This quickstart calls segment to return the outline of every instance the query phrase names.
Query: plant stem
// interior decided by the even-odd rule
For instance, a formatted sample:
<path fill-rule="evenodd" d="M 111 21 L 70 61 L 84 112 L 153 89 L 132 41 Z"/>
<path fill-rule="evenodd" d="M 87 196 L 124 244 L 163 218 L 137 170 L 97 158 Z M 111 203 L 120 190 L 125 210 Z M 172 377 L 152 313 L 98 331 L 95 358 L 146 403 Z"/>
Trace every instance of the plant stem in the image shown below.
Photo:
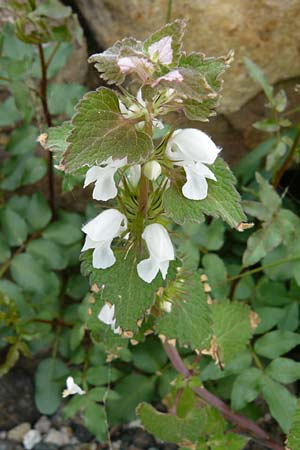
<path fill-rule="evenodd" d="M 297 133 L 294 140 L 291 148 L 289 153 L 286 158 L 277 174 L 273 183 L 273 187 L 276 189 L 280 183 L 281 179 L 292 160 L 297 148 L 299 141 L 300 135 L 300 131 L 297 131 Z"/>
<path fill-rule="evenodd" d="M 60 47 L 61 43 L 62 42 L 57 42 L 52 51 L 46 63 L 46 69 L 48 69 L 56 53 Z"/>
<path fill-rule="evenodd" d="M 166 19 L 166 23 L 169 23 L 171 21 L 172 5 L 172 0 L 168 0 L 168 5 Z"/>
<path fill-rule="evenodd" d="M 40 61 L 41 73 L 40 94 L 42 105 L 44 117 L 46 123 L 48 127 L 52 127 L 52 120 L 48 105 L 47 96 L 47 67 L 45 59 L 44 50 L 42 44 L 38 44 L 39 57 Z M 49 201 L 53 216 L 54 218 L 56 214 L 55 205 L 54 177 L 53 164 L 53 157 L 52 152 L 48 151 L 48 179 L 49 197 Z"/>
<path fill-rule="evenodd" d="M 272 450 L 284 450 L 284 447 L 272 439 L 270 435 L 249 419 L 233 411 L 220 399 L 208 391 L 203 387 L 195 387 L 193 389 L 196 394 L 219 411 L 223 416 L 227 420 L 238 427 L 238 430 L 231 430 L 234 432 L 244 432 L 260 442 Z M 163 345 L 164 349 L 176 371 L 188 378 L 192 375 L 184 363 L 175 347 L 166 342 Z"/>

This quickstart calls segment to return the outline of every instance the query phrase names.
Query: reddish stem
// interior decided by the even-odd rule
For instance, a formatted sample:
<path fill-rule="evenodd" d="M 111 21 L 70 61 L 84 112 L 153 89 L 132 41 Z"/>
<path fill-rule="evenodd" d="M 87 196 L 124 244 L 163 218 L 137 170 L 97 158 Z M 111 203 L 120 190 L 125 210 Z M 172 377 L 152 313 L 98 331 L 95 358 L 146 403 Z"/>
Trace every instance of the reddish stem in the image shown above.
<path fill-rule="evenodd" d="M 192 389 L 205 401 L 219 410 L 226 420 L 237 426 L 241 433 L 243 431 L 255 439 L 259 441 L 272 450 L 284 450 L 284 447 L 272 439 L 271 436 L 252 421 L 230 409 L 227 404 L 213 394 L 208 391 L 203 387 L 197 387 Z M 175 347 L 166 342 L 163 344 L 165 352 L 166 352 L 175 370 L 188 378 L 191 376 L 191 372 L 188 370 Z M 232 430 L 230 431 L 236 432 L 236 430 Z"/>

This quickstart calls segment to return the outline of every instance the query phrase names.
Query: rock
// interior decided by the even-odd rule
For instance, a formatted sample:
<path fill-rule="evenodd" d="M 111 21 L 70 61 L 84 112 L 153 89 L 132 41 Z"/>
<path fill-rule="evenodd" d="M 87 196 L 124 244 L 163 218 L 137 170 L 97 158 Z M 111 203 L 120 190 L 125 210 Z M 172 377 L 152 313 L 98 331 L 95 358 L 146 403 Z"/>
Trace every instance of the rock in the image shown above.
<path fill-rule="evenodd" d="M 74 433 L 77 438 L 80 442 L 89 442 L 89 441 L 93 440 L 94 437 L 83 425 L 73 422 L 71 425 Z"/>
<path fill-rule="evenodd" d="M 38 444 L 34 447 L 34 450 L 57 450 L 59 448 L 56 444 L 42 442 Z"/>
<path fill-rule="evenodd" d="M 32 379 L 23 369 L 20 368 L 14 369 L 4 376 L 0 378 L 0 430 L 7 430 L 23 422 L 35 422 L 39 416 L 39 415 L 34 402 L 34 388 Z"/>
<path fill-rule="evenodd" d="M 5 440 L 1 440 L 0 443 L 0 450 L 23 450 L 23 446 L 22 445 L 12 441 Z"/>
<path fill-rule="evenodd" d="M 226 76 L 222 109 L 225 113 L 236 111 L 261 89 L 250 79 L 243 62 L 243 57 L 248 56 L 264 70 L 269 81 L 274 83 L 280 80 L 291 78 L 300 74 L 299 42 L 300 36 L 299 20 L 300 16 L 300 2 L 296 0 L 283 1 L 279 0 L 216 0 L 204 1 L 192 0 L 185 2 L 178 0 L 173 0 L 171 19 L 182 18 L 187 22 L 187 30 L 185 38 L 185 47 L 187 51 L 198 51 L 203 52 L 210 56 L 218 56 L 226 54 L 232 48 L 235 52 L 235 60 L 231 69 Z M 168 1 L 162 0 L 126 0 L 119 2 L 112 0 L 89 0 L 87 8 L 87 0 L 76 0 L 76 4 L 89 27 L 100 48 L 106 48 L 119 39 L 128 36 L 133 36 L 139 39 L 144 39 L 155 30 L 164 25 L 166 18 Z"/>
<path fill-rule="evenodd" d="M 69 444 L 69 439 L 70 439 L 66 432 L 55 430 L 57 429 L 51 428 L 48 433 L 44 441 L 46 443 L 50 443 L 55 444 L 58 446 L 62 446 L 68 444 Z"/>
<path fill-rule="evenodd" d="M 142 429 L 140 428 L 141 429 L 136 429 L 133 438 L 133 445 L 141 449 L 150 449 L 148 448 L 155 445 L 155 441 L 154 437 Z"/>
<path fill-rule="evenodd" d="M 7 432 L 5 431 L 0 431 L 0 440 L 5 440 L 7 436 Z"/>
<path fill-rule="evenodd" d="M 36 444 L 37 444 L 42 440 L 41 435 L 39 431 L 35 429 L 30 429 L 25 435 L 23 439 L 23 444 L 26 450 L 32 450 Z"/>
<path fill-rule="evenodd" d="M 34 428 L 42 434 L 44 434 L 48 433 L 51 427 L 51 423 L 47 417 L 45 416 L 41 416 L 34 426 Z"/>
<path fill-rule="evenodd" d="M 18 442 L 22 442 L 24 437 L 31 427 L 30 423 L 26 422 L 25 422 L 18 425 L 12 429 L 8 432 L 7 436 L 9 440 L 13 440 Z"/>

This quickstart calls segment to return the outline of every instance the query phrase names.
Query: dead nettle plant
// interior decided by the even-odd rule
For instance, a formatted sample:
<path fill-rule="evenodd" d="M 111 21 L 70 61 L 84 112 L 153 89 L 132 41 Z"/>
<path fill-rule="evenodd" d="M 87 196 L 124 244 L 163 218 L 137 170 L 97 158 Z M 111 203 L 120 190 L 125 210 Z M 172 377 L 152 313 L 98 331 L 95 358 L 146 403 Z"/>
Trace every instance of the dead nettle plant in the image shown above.
<path fill-rule="evenodd" d="M 87 93 L 78 104 L 73 119 L 51 129 L 40 139 L 45 148 L 53 152 L 57 167 L 66 174 L 85 176 L 84 187 L 92 185 L 92 196 L 98 203 L 100 213 L 82 227 L 86 237 L 82 252 L 82 272 L 90 277 L 91 293 L 87 301 L 87 324 L 94 342 L 104 344 L 112 361 L 130 344 L 135 346 L 146 341 L 151 333 L 158 335 L 173 367 L 178 372 L 168 399 L 169 413 L 160 413 L 147 403 L 140 403 L 136 412 L 144 426 L 162 440 L 178 443 L 182 449 L 242 449 L 249 436 L 271 449 L 284 450 L 266 432 L 246 417 L 233 411 L 219 398 L 205 388 L 200 380 L 198 363 L 203 353 L 210 356 L 223 369 L 246 348 L 257 324 L 256 316 L 247 304 L 235 301 L 218 301 L 209 297 L 210 288 L 206 274 L 202 272 L 185 257 L 179 230 L 183 224 L 201 224 L 207 216 L 221 219 L 238 233 L 249 227 L 242 209 L 233 174 L 221 156 L 221 150 L 207 134 L 195 128 L 178 129 L 168 113 L 183 113 L 187 119 L 205 122 L 215 114 L 222 86 L 222 74 L 229 68 L 233 53 L 221 58 L 207 57 L 200 53 L 187 54 L 181 49 L 185 23 L 178 19 L 155 33 L 143 42 L 130 38 L 123 39 L 102 53 L 92 55 L 89 59 L 109 86 Z M 84 377 L 78 372 L 76 379 L 68 378 L 64 397 L 75 394 L 67 406 L 74 413 L 97 399 L 90 393 Z M 117 409 L 122 406 L 122 396 L 110 403 Z M 183 350 L 184 361 L 178 350 Z"/>

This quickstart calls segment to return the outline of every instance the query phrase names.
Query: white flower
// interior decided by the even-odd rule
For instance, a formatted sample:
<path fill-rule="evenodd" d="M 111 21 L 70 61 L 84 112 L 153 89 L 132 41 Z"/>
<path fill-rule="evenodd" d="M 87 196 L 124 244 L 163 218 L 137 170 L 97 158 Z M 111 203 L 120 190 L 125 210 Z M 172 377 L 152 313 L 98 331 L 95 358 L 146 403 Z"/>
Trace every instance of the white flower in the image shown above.
<path fill-rule="evenodd" d="M 119 99 L 119 104 L 120 110 L 125 117 L 128 118 L 139 117 L 143 116 L 148 113 L 146 104 L 142 97 L 142 92 L 140 87 L 136 95 L 136 102 L 134 102 L 127 108 Z M 155 128 L 163 129 L 164 127 L 163 122 L 158 119 L 152 116 L 152 123 Z M 142 129 L 146 123 L 144 121 L 140 121 L 134 126 L 138 129 Z"/>
<path fill-rule="evenodd" d="M 117 63 L 122 73 L 126 74 L 134 72 L 138 75 L 143 82 L 146 82 L 154 71 L 154 66 L 148 61 L 144 58 L 140 58 L 136 56 L 132 56 L 128 57 L 123 57 L 119 59 Z"/>
<path fill-rule="evenodd" d="M 113 305 L 109 305 L 107 302 L 101 309 L 99 314 L 98 315 L 98 319 L 107 325 L 110 325 L 112 330 L 115 334 L 120 334 L 120 327 L 116 327 L 116 319 L 114 318 L 115 310 L 115 306 Z"/>
<path fill-rule="evenodd" d="M 137 268 L 138 274 L 140 278 L 149 283 L 154 279 L 159 271 L 161 272 L 163 278 L 165 280 L 169 265 L 169 261 L 174 260 L 174 251 L 172 243 L 167 231 L 161 224 L 151 224 L 145 227 L 142 237 L 146 242 L 150 257 L 138 263 Z"/>
<path fill-rule="evenodd" d="M 130 166 L 128 170 L 127 177 L 133 187 L 136 187 L 138 185 L 141 175 L 141 165 L 137 164 L 136 165 Z"/>
<path fill-rule="evenodd" d="M 92 167 L 87 171 L 84 184 L 84 188 L 93 182 L 96 182 L 93 192 L 93 199 L 98 200 L 106 201 L 110 199 L 115 198 L 117 194 L 117 188 L 114 180 L 114 176 L 118 169 L 126 165 L 127 163 L 127 157 L 122 159 L 112 160 L 112 156 L 105 161 L 101 165 Z"/>
<path fill-rule="evenodd" d="M 161 306 L 162 308 L 165 312 L 170 313 L 172 309 L 172 303 L 169 301 L 163 301 Z"/>
<path fill-rule="evenodd" d="M 146 177 L 150 180 L 155 180 L 160 176 L 161 172 L 161 166 L 157 161 L 153 160 L 147 162 L 144 167 L 144 173 Z"/>
<path fill-rule="evenodd" d="M 172 63 L 173 57 L 173 53 L 171 43 L 172 45 L 172 37 L 170 36 L 166 36 L 149 46 L 148 51 L 149 54 L 152 61 L 167 65 Z"/>
<path fill-rule="evenodd" d="M 70 395 L 78 394 L 81 395 L 85 394 L 85 391 L 80 388 L 74 381 L 73 377 L 69 376 L 66 381 L 66 383 L 67 389 L 64 390 L 62 394 L 63 399 L 64 398 Z"/>
<path fill-rule="evenodd" d="M 125 215 L 115 209 L 108 209 L 97 216 L 85 225 L 82 229 L 83 232 L 87 234 L 84 246 L 83 245 L 82 252 L 92 248 L 94 249 L 92 263 L 94 268 L 101 269 L 105 269 L 112 266 L 116 260 L 114 255 L 110 247 L 113 239 L 120 236 L 127 227 L 127 220 Z"/>
<path fill-rule="evenodd" d="M 217 157 L 221 149 L 216 146 L 209 136 L 199 130 L 191 128 L 175 130 L 167 144 L 166 149 L 166 153 L 169 159 L 173 161 L 175 165 L 182 166 L 186 174 L 186 182 L 183 186 L 182 191 L 184 196 L 189 199 L 196 200 L 201 200 L 207 197 L 208 189 L 208 185 L 206 179 L 207 178 L 217 181 L 214 173 L 204 164 L 213 164 Z"/>

